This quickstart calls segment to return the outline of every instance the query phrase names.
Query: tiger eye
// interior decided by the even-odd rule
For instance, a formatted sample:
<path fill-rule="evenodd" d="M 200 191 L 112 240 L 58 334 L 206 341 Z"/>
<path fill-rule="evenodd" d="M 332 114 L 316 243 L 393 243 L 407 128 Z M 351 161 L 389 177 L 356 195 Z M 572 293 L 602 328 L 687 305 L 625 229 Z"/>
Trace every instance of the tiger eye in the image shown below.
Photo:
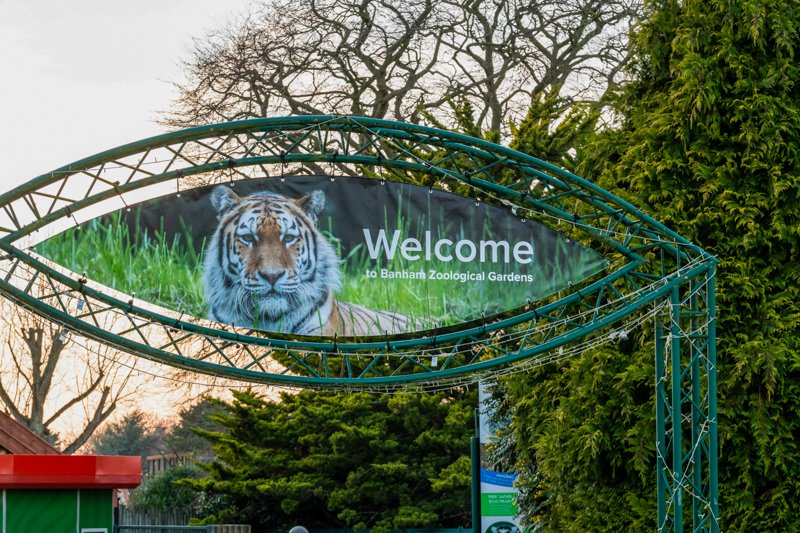
<path fill-rule="evenodd" d="M 245 244 L 250 245 L 254 244 L 256 241 L 255 235 L 251 234 L 241 234 L 243 235 L 239 235 L 239 240 Z"/>

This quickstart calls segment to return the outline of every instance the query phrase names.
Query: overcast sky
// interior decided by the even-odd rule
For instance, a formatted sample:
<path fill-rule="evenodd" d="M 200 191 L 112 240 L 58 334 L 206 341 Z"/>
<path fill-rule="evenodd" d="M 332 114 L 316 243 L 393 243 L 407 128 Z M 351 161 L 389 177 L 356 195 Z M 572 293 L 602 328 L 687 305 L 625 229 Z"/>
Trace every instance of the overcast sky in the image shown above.
<path fill-rule="evenodd" d="M 34 177 L 74 161 L 116 146 L 164 132 L 155 122 L 159 112 L 168 108 L 174 95 L 169 82 L 181 79 L 180 61 L 187 57 L 193 37 L 200 37 L 243 12 L 251 0 L 0 0 L 0 169 L 0 193 Z"/>

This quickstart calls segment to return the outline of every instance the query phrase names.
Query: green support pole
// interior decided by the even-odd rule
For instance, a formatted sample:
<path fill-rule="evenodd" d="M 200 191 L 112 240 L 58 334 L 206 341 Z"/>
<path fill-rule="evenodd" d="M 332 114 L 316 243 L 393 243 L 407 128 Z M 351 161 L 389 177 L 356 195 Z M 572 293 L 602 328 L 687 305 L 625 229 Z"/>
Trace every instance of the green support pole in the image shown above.
<path fill-rule="evenodd" d="M 472 510 L 472 529 L 473 533 L 480 533 L 480 446 L 479 437 L 471 437 L 471 444 L 472 478 L 471 496 Z"/>
<path fill-rule="evenodd" d="M 718 484 L 718 467 L 717 380 L 716 347 L 716 310 L 715 277 L 716 270 L 713 265 L 708 271 L 707 294 L 708 304 L 708 367 L 707 371 L 708 377 L 708 397 L 709 447 L 708 455 L 709 469 L 709 498 L 711 518 L 709 528 L 711 533 L 719 533 Z"/>
<path fill-rule="evenodd" d="M 682 454 L 681 402 L 682 398 L 681 381 L 681 357 L 680 340 L 681 336 L 680 323 L 680 298 L 679 289 L 674 287 L 671 294 L 671 324 L 670 337 L 671 359 L 671 415 L 672 437 L 672 490 L 673 528 L 676 533 L 683 531 L 683 524 L 682 507 L 683 503 Z"/>
<path fill-rule="evenodd" d="M 666 509 L 667 491 L 667 473 L 665 465 L 667 455 L 665 406 L 666 396 L 665 382 L 666 378 L 664 357 L 665 353 L 664 330 L 660 317 L 656 317 L 655 345 L 656 393 L 656 441 L 657 455 L 656 459 L 657 491 L 657 528 L 659 532 L 664 531 L 667 515 Z"/>
<path fill-rule="evenodd" d="M 691 531 L 699 533 L 718 533 L 718 454 L 716 408 L 716 311 L 714 269 L 712 265 L 699 275 L 686 277 L 683 285 L 671 287 L 670 304 L 670 327 L 668 331 L 662 319 L 656 322 L 655 366 L 656 382 L 657 498 L 658 532 L 684 533 L 684 526 L 689 530 L 688 516 L 684 522 L 684 512 L 692 512 Z M 691 510 L 688 501 L 683 501 L 691 496 Z"/>
<path fill-rule="evenodd" d="M 704 492 L 700 489 L 703 485 L 702 481 L 703 465 L 703 450 L 701 445 L 703 438 L 704 429 L 702 423 L 702 418 L 706 416 L 702 409 L 701 400 L 701 367 L 700 360 L 702 353 L 702 345 L 698 349 L 698 344 L 701 339 L 700 324 L 698 308 L 698 294 L 696 290 L 700 284 L 693 281 L 689 284 L 690 296 L 690 323 L 689 338 L 691 363 L 691 394 L 692 404 L 691 409 L 692 453 L 692 472 L 693 478 L 692 503 L 692 517 L 693 531 L 698 531 L 703 525 Z"/>

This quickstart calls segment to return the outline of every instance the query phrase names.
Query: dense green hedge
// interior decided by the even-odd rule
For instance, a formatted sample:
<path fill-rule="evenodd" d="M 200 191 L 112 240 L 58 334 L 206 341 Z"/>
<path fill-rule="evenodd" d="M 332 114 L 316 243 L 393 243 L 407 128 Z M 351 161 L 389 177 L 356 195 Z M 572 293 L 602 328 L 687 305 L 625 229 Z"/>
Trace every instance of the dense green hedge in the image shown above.
<path fill-rule="evenodd" d="M 800 49 L 800 3 L 780 0 L 667 0 L 650 4 L 647 18 L 634 38 L 634 77 L 614 104 L 621 126 L 602 133 L 584 148 L 582 174 L 627 199 L 719 258 L 718 287 L 720 486 L 721 528 L 726 531 L 800 531 L 800 196 L 800 79 L 797 53 Z M 655 526 L 655 481 L 652 331 L 643 331 L 636 340 L 618 348 L 584 354 L 558 367 L 545 368 L 508 385 L 516 407 L 514 427 L 521 454 L 519 468 L 536 474 L 528 477 L 539 499 L 534 518 L 547 528 L 560 531 L 653 530 Z"/>

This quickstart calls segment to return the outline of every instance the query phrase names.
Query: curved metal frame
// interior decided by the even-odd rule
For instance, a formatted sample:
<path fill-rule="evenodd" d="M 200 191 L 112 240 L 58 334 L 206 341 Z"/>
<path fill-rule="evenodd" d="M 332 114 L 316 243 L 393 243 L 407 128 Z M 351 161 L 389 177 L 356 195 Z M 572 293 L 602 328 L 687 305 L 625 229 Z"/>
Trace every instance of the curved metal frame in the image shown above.
<path fill-rule="evenodd" d="M 415 385 L 426 387 L 449 386 L 489 372 L 509 371 L 553 359 L 558 350 L 577 341 L 613 335 L 622 320 L 652 306 L 657 317 L 657 414 L 659 418 L 659 528 L 682 527 L 682 494 L 691 494 L 696 506 L 692 514 L 698 530 L 716 530 L 716 396 L 714 278 L 716 259 L 626 202 L 590 182 L 536 158 L 483 140 L 432 128 L 375 119 L 334 116 L 308 116 L 251 120 L 199 127 L 146 139 L 103 152 L 50 172 L 0 196 L 0 291 L 4 296 L 73 331 L 125 351 L 185 369 L 238 379 L 289 386 L 385 389 Z M 384 338 L 310 339 L 228 327 L 149 305 L 51 265 L 30 250 L 32 244 L 65 227 L 137 201 L 213 183 L 267 176 L 289 178 L 300 173 L 365 175 L 379 179 L 384 171 L 396 177 L 411 176 L 436 188 L 471 191 L 477 199 L 511 209 L 519 218 L 536 220 L 598 249 L 614 262 L 601 277 L 503 315 L 442 330 Z M 691 410 L 691 430 L 681 427 L 682 411 Z M 714 481 L 704 484 L 700 464 Z"/>

